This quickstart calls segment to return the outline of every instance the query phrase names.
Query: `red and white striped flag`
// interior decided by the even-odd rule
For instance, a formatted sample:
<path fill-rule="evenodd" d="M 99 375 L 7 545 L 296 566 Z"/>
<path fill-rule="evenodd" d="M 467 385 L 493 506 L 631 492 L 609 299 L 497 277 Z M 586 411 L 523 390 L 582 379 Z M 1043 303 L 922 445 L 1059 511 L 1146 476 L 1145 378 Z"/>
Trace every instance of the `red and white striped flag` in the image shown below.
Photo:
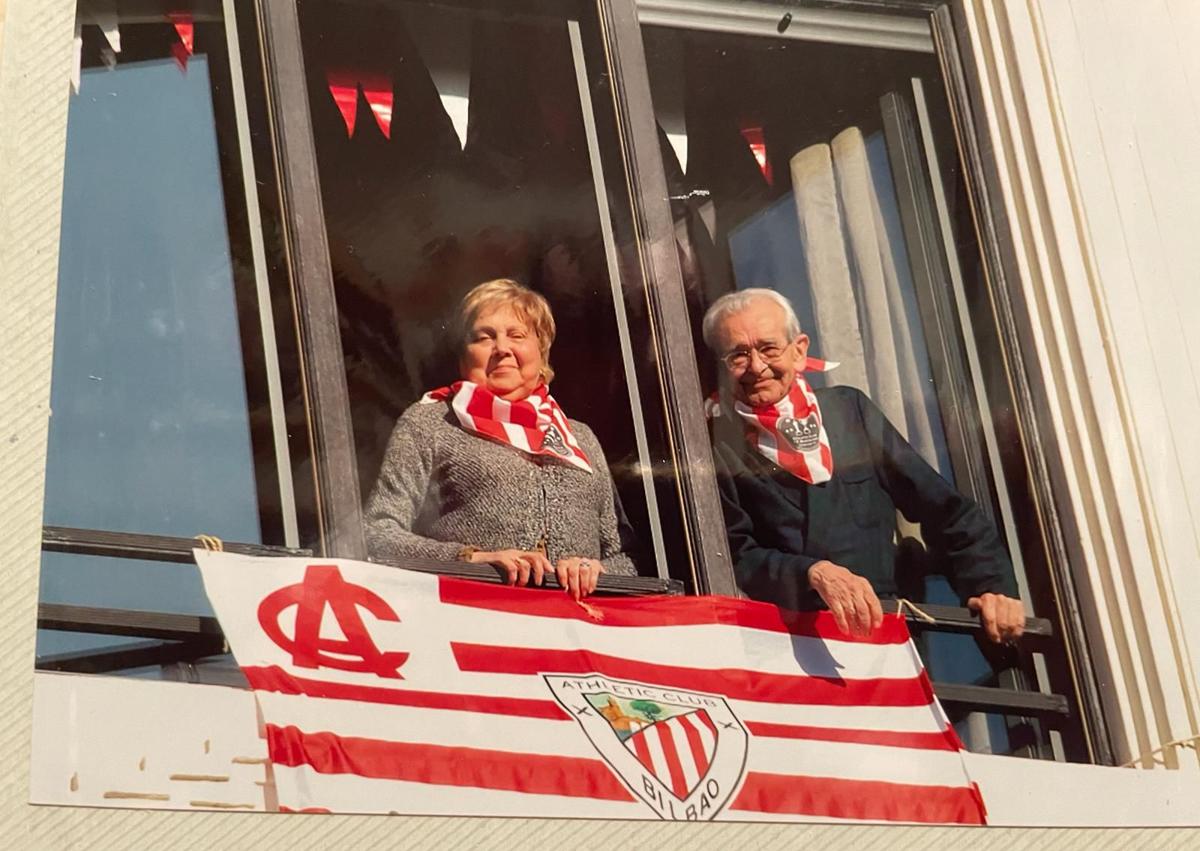
<path fill-rule="evenodd" d="M 984 823 L 984 805 L 964 766 L 960 743 L 935 700 L 902 618 L 890 615 L 869 640 L 842 638 L 828 613 L 790 613 L 762 603 L 716 597 L 592 599 L 590 613 L 562 593 L 457 580 L 353 561 L 258 558 L 196 551 L 205 586 L 229 643 L 259 702 L 280 810 L 387 813 L 612 818 Z"/>

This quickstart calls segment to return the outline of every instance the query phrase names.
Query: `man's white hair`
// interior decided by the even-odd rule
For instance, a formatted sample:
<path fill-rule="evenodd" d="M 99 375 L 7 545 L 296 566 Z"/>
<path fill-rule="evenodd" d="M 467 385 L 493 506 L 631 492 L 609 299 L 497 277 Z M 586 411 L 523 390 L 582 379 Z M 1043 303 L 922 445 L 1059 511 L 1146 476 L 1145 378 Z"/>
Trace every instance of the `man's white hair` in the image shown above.
<path fill-rule="evenodd" d="M 742 312 L 755 301 L 765 299 L 775 303 L 783 310 L 785 318 L 785 332 L 789 342 L 801 334 L 801 327 L 791 302 L 783 295 L 773 290 L 765 288 L 749 288 L 729 293 L 718 298 L 707 310 L 702 321 L 702 334 L 705 344 L 713 353 L 718 354 L 716 336 L 719 325 L 728 316 Z"/>

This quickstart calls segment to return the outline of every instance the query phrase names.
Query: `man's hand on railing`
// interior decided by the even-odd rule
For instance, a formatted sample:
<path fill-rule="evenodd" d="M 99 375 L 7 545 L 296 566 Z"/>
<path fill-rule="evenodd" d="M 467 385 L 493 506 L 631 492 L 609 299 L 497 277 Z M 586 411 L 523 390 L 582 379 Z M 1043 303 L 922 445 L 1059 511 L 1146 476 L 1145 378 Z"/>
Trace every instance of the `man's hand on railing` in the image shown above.
<path fill-rule="evenodd" d="M 823 559 L 809 567 L 808 582 L 826 604 L 833 615 L 839 629 L 843 634 L 865 637 L 882 624 L 883 617 L 881 604 L 870 583 L 864 578 L 842 566 Z"/>
<path fill-rule="evenodd" d="M 808 583 L 819 595 L 833 615 L 839 629 L 843 634 L 865 637 L 882 623 L 882 609 L 878 598 L 869 581 L 845 567 L 823 559 L 809 568 Z M 1011 643 L 1024 633 L 1026 620 L 1024 606 L 1021 600 L 990 592 L 970 598 L 967 605 L 969 609 L 979 614 L 983 631 L 993 643 Z"/>
<path fill-rule="evenodd" d="M 997 643 L 1012 642 L 1021 636 L 1024 631 L 1026 621 L 1024 606 L 1021 600 L 995 593 L 987 593 L 968 599 L 968 608 L 979 613 L 985 633 L 992 642 Z"/>

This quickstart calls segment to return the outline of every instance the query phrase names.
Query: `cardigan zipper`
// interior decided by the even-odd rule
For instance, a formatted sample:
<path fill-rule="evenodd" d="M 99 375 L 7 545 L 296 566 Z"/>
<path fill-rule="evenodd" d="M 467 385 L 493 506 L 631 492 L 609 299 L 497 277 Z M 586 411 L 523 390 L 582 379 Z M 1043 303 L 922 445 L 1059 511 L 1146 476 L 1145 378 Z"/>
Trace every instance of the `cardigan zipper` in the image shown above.
<path fill-rule="evenodd" d="M 546 555 L 548 542 L 548 533 L 547 510 L 548 503 L 543 472 L 540 483 L 540 500 L 541 518 L 543 530 L 540 538 L 535 548 L 543 555 Z"/>

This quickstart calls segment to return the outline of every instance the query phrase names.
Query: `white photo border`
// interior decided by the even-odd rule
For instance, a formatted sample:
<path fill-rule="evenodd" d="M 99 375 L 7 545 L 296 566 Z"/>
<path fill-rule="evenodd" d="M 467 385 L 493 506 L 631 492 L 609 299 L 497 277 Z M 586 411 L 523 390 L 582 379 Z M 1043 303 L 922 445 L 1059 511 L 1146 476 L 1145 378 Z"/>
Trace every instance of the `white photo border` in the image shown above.
<path fill-rule="evenodd" d="M 0 365 L 0 587 L 4 588 L 6 618 L 0 620 L 0 743 L 8 765 L 0 790 L 0 836 L 22 840 L 19 847 L 158 848 L 250 847 L 255 849 L 387 845 L 457 848 L 620 845 L 686 848 L 688 844 L 766 849 L 808 846 L 915 851 L 933 846 L 969 842 L 976 848 L 1010 848 L 1016 843 L 1062 848 L 1109 847 L 1189 847 L 1197 835 L 1185 830 L 1107 830 L 1061 829 L 884 827 L 759 824 L 704 824 L 469 818 L 204 813 L 38 806 L 28 804 L 35 630 L 58 252 L 58 238 L 75 0 L 0 0 L 0 277 L 4 308 L 0 313 L 0 336 L 5 350 Z"/>

